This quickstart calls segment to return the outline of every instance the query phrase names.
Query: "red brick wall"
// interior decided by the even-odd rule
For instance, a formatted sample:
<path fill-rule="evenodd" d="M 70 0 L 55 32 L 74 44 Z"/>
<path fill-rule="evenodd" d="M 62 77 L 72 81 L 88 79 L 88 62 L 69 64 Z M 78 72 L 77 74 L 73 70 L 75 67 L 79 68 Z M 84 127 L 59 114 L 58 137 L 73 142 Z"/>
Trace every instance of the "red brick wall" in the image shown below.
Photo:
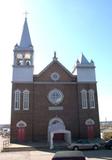
<path fill-rule="evenodd" d="M 21 120 L 25 121 L 27 123 L 26 132 L 26 139 L 29 140 L 34 140 L 47 139 L 48 124 L 51 119 L 57 116 L 58 117 L 62 119 L 66 127 L 66 129 L 70 130 L 72 134 L 72 138 L 87 138 L 87 129 L 85 123 L 86 119 L 92 118 L 95 122 L 95 137 L 99 137 L 100 135 L 99 124 L 99 116 L 98 109 L 97 94 L 96 83 L 78 83 L 75 81 L 75 77 L 70 74 L 70 73 L 57 63 L 54 63 L 51 65 L 45 70 L 40 73 L 39 76 L 35 76 L 35 82 L 31 84 L 25 84 L 13 83 L 12 86 L 12 101 L 11 122 L 11 141 L 12 141 L 16 140 L 17 134 L 17 130 L 16 123 Z M 29 111 L 23 111 L 22 107 L 22 96 L 21 99 L 21 110 L 19 111 L 14 111 L 14 92 L 16 89 L 20 89 L 22 91 L 26 89 L 30 90 L 30 107 Z M 95 93 L 95 101 L 96 106 L 95 109 L 85 109 L 85 110 L 81 108 L 81 102 L 80 91 L 83 89 L 87 89 L 85 90 L 94 89 Z M 64 97 L 63 102 L 56 106 L 63 106 L 63 110 L 51 111 L 49 111 L 49 107 L 54 105 L 52 105 L 49 101 L 47 96 L 49 92 L 55 88 L 56 88 L 62 91 L 64 95 Z M 50 77 L 51 73 L 54 73 L 52 72 L 57 72 L 60 74 L 60 78 L 58 82 L 53 82 Z"/>

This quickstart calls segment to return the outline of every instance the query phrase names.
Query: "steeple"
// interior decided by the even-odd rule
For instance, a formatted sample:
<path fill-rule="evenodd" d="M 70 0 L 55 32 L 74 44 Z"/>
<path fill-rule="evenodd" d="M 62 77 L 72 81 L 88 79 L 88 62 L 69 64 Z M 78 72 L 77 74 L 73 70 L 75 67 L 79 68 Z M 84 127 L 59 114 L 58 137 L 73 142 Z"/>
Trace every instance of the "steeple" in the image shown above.
<path fill-rule="evenodd" d="M 27 18 L 25 16 L 24 27 L 23 25 L 23 30 L 20 43 L 20 47 L 23 49 L 26 49 L 32 46 L 31 40 L 30 36 L 27 22 Z"/>
<path fill-rule="evenodd" d="M 24 25 L 23 26 L 23 30 L 21 38 L 20 45 L 16 44 L 13 51 L 14 51 L 14 57 L 13 74 L 13 82 L 32 82 L 33 80 L 33 67 L 34 69 L 33 62 L 33 58 L 34 52 L 33 47 L 32 45 L 30 36 L 27 22 L 27 18 L 25 17 Z"/>

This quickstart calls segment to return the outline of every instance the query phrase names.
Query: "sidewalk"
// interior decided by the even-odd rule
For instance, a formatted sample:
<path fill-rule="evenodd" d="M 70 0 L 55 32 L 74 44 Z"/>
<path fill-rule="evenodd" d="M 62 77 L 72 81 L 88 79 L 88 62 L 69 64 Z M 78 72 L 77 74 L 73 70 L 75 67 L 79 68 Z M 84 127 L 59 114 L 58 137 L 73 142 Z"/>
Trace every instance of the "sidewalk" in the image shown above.
<path fill-rule="evenodd" d="M 32 143 L 34 142 L 30 142 L 28 143 L 20 144 L 14 143 L 10 143 L 9 146 L 7 146 L 3 148 L 3 152 L 14 151 L 31 151 L 39 149 L 45 149 L 49 150 L 49 145 L 47 143 L 43 142 L 40 142 L 36 143 L 38 142 Z"/>
<path fill-rule="evenodd" d="M 44 142 L 32 142 L 21 144 L 14 143 L 10 143 L 9 146 L 4 147 L 3 152 L 16 151 L 32 151 L 37 150 L 48 151 L 53 152 L 54 150 L 58 150 L 62 149 L 60 150 L 66 149 L 66 144 L 64 143 L 55 143 L 54 148 L 53 150 L 50 150 L 50 147 L 48 143 L 43 141 Z"/>

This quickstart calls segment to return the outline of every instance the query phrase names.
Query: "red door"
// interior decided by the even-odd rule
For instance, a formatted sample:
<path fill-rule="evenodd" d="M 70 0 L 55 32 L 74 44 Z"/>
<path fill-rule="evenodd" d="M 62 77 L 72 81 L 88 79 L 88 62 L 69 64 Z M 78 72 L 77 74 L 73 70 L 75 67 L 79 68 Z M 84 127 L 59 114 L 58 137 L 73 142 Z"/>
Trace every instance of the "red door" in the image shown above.
<path fill-rule="evenodd" d="M 64 133 L 57 133 L 55 134 L 54 135 L 53 140 L 56 141 L 63 141 L 64 139 Z"/>
<path fill-rule="evenodd" d="M 24 142 L 25 140 L 25 128 L 18 128 L 17 134 L 17 138 L 19 142 Z"/>
<path fill-rule="evenodd" d="M 90 139 L 94 138 L 94 126 L 92 125 L 91 125 L 87 126 L 88 139 L 89 138 Z"/>

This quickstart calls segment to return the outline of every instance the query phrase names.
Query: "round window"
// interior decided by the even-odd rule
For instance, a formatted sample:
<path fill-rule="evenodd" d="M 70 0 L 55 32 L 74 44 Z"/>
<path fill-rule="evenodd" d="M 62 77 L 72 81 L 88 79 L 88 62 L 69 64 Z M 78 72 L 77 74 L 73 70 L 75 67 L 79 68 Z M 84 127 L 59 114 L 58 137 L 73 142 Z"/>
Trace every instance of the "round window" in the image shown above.
<path fill-rule="evenodd" d="M 52 104 L 56 105 L 60 104 L 63 100 L 64 96 L 62 92 L 61 91 L 57 89 L 54 89 L 50 91 L 48 95 L 48 99 Z"/>
<path fill-rule="evenodd" d="M 57 72 L 53 72 L 51 75 L 51 79 L 54 81 L 55 81 L 59 80 L 60 76 Z"/>

